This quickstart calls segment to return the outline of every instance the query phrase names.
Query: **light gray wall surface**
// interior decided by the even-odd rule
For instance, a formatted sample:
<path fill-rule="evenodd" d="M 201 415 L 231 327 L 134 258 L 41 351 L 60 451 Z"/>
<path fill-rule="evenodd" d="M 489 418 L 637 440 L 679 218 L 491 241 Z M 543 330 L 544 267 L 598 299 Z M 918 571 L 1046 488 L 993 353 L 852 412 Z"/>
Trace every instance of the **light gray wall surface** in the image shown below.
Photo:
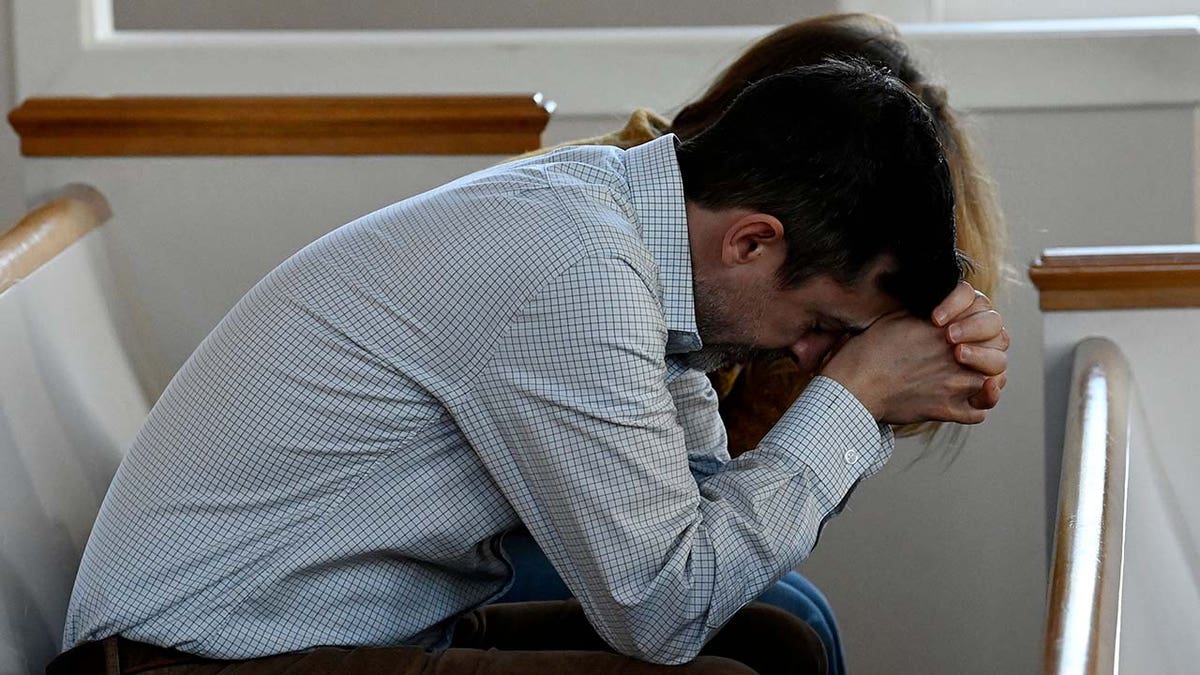
<path fill-rule="evenodd" d="M 836 11 L 836 0 L 757 0 L 731 3 L 724 0 L 674 0 L 670 2 L 646 2 L 642 0 L 610 0 L 606 2 L 564 2 L 560 0 L 413 0 L 405 3 L 388 0 L 358 0 L 350 3 L 314 0 L 276 0 L 257 2 L 238 0 L 113 0 L 114 22 L 118 29 L 141 30 L 317 29 L 324 30 L 493 29 L 512 28 L 669 26 L 748 25 L 782 24 L 808 16 Z"/>

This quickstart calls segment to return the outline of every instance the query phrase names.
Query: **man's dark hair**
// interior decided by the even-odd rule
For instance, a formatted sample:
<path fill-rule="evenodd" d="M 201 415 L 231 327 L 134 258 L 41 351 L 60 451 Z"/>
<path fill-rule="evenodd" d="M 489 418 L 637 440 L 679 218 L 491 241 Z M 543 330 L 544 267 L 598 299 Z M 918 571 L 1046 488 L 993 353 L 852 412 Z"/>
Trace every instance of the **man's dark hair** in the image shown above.
<path fill-rule="evenodd" d="M 950 174 L 929 111 L 895 76 L 859 60 L 830 60 L 820 64 L 795 68 L 763 79 L 746 88 L 711 127 L 679 145 L 678 158 L 686 198 L 707 209 L 747 208 L 774 216 L 784 224 L 788 253 L 779 275 L 783 287 L 794 287 L 819 274 L 830 274 L 842 284 L 856 283 L 879 256 L 888 253 L 896 260 L 895 270 L 880 279 L 881 289 L 901 302 L 911 313 L 926 317 L 962 277 L 964 260 L 955 248 L 954 197 Z"/>

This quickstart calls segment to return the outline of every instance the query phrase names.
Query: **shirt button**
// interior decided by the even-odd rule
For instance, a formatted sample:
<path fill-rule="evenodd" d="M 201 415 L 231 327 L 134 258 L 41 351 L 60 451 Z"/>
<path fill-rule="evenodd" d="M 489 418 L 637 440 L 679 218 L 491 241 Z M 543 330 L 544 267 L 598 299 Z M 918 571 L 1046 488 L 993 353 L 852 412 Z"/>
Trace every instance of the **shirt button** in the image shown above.
<path fill-rule="evenodd" d="M 844 459 L 846 463 L 852 465 L 857 463 L 860 459 L 860 454 L 855 450 L 851 449 L 846 451 L 844 455 Z"/>

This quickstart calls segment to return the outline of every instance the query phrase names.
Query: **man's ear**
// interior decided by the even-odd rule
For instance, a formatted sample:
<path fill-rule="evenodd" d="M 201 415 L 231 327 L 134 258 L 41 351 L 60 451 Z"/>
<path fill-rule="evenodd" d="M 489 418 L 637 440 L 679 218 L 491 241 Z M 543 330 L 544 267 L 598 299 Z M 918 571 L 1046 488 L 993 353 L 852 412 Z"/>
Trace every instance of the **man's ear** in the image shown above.
<path fill-rule="evenodd" d="M 733 266 L 752 263 L 764 258 L 774 258 L 783 254 L 786 249 L 783 224 L 773 216 L 758 212 L 753 212 L 732 217 L 722 242 L 722 263 L 728 266 Z"/>

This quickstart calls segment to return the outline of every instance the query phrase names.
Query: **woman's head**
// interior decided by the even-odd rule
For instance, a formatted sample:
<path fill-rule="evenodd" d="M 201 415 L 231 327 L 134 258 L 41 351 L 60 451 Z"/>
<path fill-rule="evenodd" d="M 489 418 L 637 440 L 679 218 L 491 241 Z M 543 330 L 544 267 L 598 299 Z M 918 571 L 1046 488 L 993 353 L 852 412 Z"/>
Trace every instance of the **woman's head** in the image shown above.
<path fill-rule="evenodd" d="M 883 18 L 867 14 L 841 14 L 812 18 L 782 27 L 753 44 L 716 79 L 701 98 L 685 106 L 672 120 L 672 131 L 685 140 L 711 125 L 746 86 L 765 77 L 799 66 L 816 65 L 831 57 L 856 57 L 885 68 L 912 88 L 922 78 L 911 60 L 894 24 Z"/>
<path fill-rule="evenodd" d="M 967 278 L 976 288 L 990 295 L 994 294 L 1002 264 L 1001 222 L 990 181 L 979 166 L 969 139 L 956 112 L 948 105 L 945 89 L 927 82 L 911 56 L 895 24 L 881 17 L 867 14 L 838 14 L 803 20 L 778 29 L 752 45 L 719 76 L 699 99 L 683 107 L 672 121 L 671 131 L 685 141 L 714 124 L 737 95 L 751 83 L 795 67 L 819 64 L 831 57 L 854 57 L 885 68 L 906 84 L 930 111 L 949 166 L 956 202 L 959 247 L 974 264 Z"/>

